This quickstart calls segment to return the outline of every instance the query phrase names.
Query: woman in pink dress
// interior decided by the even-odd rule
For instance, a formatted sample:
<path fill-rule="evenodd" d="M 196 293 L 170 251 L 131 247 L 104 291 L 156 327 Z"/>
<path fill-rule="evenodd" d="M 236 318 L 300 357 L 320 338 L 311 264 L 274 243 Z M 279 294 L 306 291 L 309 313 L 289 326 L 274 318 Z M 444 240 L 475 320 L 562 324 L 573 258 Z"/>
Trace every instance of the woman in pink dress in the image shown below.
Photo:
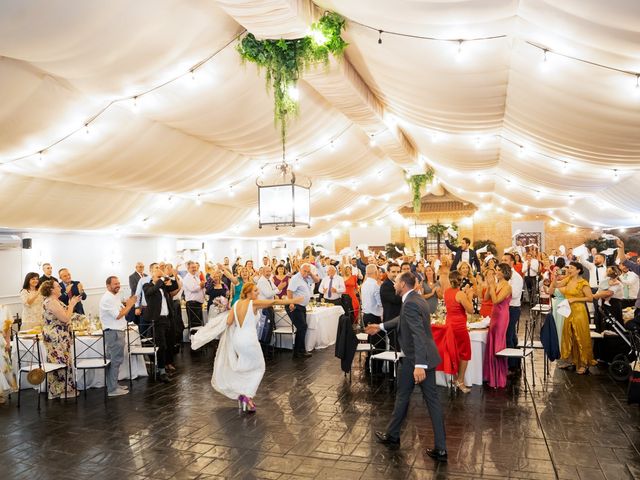
<path fill-rule="evenodd" d="M 492 388 L 505 388 L 507 380 L 508 365 L 506 357 L 499 357 L 495 354 L 506 348 L 506 333 L 509 322 L 509 305 L 512 295 L 511 287 L 508 282 L 511 277 L 511 267 L 505 263 L 500 263 L 497 267 L 495 273 L 487 269 L 486 280 L 488 288 L 485 298 L 489 297 L 493 304 L 483 366 L 483 378 Z"/>

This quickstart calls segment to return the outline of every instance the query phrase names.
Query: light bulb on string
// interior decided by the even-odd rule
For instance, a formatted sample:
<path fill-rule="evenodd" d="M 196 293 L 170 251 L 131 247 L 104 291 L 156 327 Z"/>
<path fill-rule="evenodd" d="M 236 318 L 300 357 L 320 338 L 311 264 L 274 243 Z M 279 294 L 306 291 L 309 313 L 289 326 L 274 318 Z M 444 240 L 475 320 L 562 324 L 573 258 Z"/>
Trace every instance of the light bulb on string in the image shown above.
<path fill-rule="evenodd" d="M 640 98 L 640 74 L 636 74 L 635 77 L 635 81 L 634 96 Z"/>
<path fill-rule="evenodd" d="M 86 122 L 84 126 L 85 128 L 85 133 L 88 135 L 90 132 L 90 125 L 88 121 L 87 124 Z"/>
<path fill-rule="evenodd" d="M 549 70 L 549 50 L 547 49 L 543 49 L 543 57 L 540 66 L 541 71 L 546 72 Z"/>
<path fill-rule="evenodd" d="M 575 201 L 574 195 L 569 195 L 568 205 L 572 205 L 576 202 Z"/>
<path fill-rule="evenodd" d="M 196 68 L 194 68 L 190 70 L 191 80 L 194 81 L 196 80 L 195 69 Z"/>
<path fill-rule="evenodd" d="M 539 200 L 544 196 L 542 191 L 538 190 L 537 190 L 535 194 L 536 201 L 537 200 Z"/>
<path fill-rule="evenodd" d="M 233 187 L 233 185 L 231 185 L 229 186 L 228 195 L 231 197 L 233 197 L 235 194 Z"/>
<path fill-rule="evenodd" d="M 138 112 L 138 106 L 139 108 L 138 101 L 138 96 L 134 96 L 132 99 L 132 108 L 134 112 Z"/>
<path fill-rule="evenodd" d="M 315 29 L 309 29 L 309 36 L 311 36 L 314 41 L 318 46 L 322 46 L 326 44 L 328 40 L 321 30 L 313 28 Z"/>
<path fill-rule="evenodd" d="M 383 31 L 381 30 L 379 30 L 378 44 L 382 44 L 382 35 Z"/>
<path fill-rule="evenodd" d="M 506 188 L 509 190 L 511 190 L 513 187 L 513 182 L 511 180 L 507 180 L 506 184 Z"/>
<path fill-rule="evenodd" d="M 369 142 L 371 147 L 375 147 L 376 145 L 375 134 L 371 134 L 370 137 L 370 142 Z"/>
<path fill-rule="evenodd" d="M 335 145 L 334 140 L 331 140 L 330 143 L 330 147 L 331 151 L 335 151 Z"/>
<path fill-rule="evenodd" d="M 197 206 L 201 206 L 202 205 L 202 201 L 201 196 L 200 194 L 197 194 L 196 199 L 196 204 Z"/>
<path fill-rule="evenodd" d="M 44 163 L 43 154 L 44 156 L 44 150 L 42 150 L 38 152 L 38 157 L 37 159 L 38 165 L 42 166 Z"/>
<path fill-rule="evenodd" d="M 458 39 L 458 44 L 457 48 L 456 59 L 457 62 L 461 62 L 463 59 L 463 46 L 464 40 L 460 39 L 459 41 Z"/>
<path fill-rule="evenodd" d="M 389 194 L 385 194 L 384 196 L 383 194 L 383 199 L 384 201 L 388 201 L 390 200 L 390 196 Z"/>
<path fill-rule="evenodd" d="M 524 157 L 526 153 L 526 149 L 524 145 L 520 145 L 519 148 L 518 155 L 521 159 L 522 158 Z"/>
<path fill-rule="evenodd" d="M 561 170 L 562 174 L 564 174 L 568 173 L 569 169 L 569 164 L 567 161 L 563 161 L 561 166 Z"/>
<path fill-rule="evenodd" d="M 440 137 L 440 136 L 439 132 L 433 132 L 431 135 L 431 140 L 433 143 L 437 143 L 439 141 Z"/>
<path fill-rule="evenodd" d="M 620 180 L 619 175 L 619 173 L 617 169 L 614 169 L 613 172 L 613 178 L 612 178 L 614 182 L 618 182 Z"/>

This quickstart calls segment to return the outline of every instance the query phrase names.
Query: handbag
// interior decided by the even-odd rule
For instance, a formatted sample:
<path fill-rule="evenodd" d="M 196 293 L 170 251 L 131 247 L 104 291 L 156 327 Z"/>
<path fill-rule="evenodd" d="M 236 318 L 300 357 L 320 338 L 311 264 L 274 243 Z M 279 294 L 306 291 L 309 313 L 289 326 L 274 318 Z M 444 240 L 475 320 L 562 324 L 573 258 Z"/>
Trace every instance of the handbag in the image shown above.
<path fill-rule="evenodd" d="M 31 361 L 30 369 L 27 375 L 27 380 L 30 384 L 34 385 L 38 385 L 44 382 L 46 374 L 44 370 L 39 366 L 35 368 L 31 368 L 33 365 L 33 354 L 31 354 Z M 39 344 L 36 336 L 35 348 L 39 348 Z"/>

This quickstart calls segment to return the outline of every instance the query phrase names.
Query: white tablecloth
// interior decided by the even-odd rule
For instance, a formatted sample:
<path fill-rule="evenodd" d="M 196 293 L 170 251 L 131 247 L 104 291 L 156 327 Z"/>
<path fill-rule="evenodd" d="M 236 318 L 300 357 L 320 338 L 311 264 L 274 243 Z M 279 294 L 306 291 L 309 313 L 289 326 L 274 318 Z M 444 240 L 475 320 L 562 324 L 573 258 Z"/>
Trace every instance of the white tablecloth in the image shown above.
<path fill-rule="evenodd" d="M 315 349 L 323 349 L 335 344 L 339 317 L 345 312 L 341 306 L 332 306 L 330 307 L 317 307 L 311 311 L 307 310 L 307 322 L 308 328 L 305 341 L 306 350 L 311 351 Z M 276 328 L 285 328 L 290 325 L 290 320 L 287 314 L 282 309 L 276 309 Z M 293 336 L 289 335 L 283 335 L 278 345 L 287 349 L 292 349 L 292 344 Z"/>
<path fill-rule="evenodd" d="M 469 361 L 465 375 L 464 383 L 468 386 L 483 384 L 483 362 L 488 332 L 487 328 L 482 330 L 472 330 L 469 332 L 471 343 L 471 360 Z M 447 386 L 447 381 L 446 374 L 440 371 L 436 373 L 436 384 L 442 386 Z"/>
<path fill-rule="evenodd" d="M 80 354 L 79 358 L 102 358 L 103 348 L 103 344 L 102 339 L 98 336 L 79 336 L 76 340 L 75 348 L 82 352 L 86 347 L 82 346 L 81 342 L 89 344 L 98 339 L 98 341 L 93 347 L 96 351 L 89 349 Z M 87 388 L 102 388 L 105 384 L 103 368 L 94 370 L 86 370 Z M 144 360 L 142 356 L 135 356 L 131 358 L 131 368 L 133 372 L 133 378 L 144 377 L 148 376 Z M 130 379 L 128 356 L 129 351 L 125 335 L 125 350 L 124 361 L 119 370 L 119 380 Z M 12 343 L 12 367 L 17 379 L 18 371 L 18 363 L 15 339 Z M 140 345 L 139 335 L 137 326 L 131 328 L 130 333 L 132 342 L 136 345 Z M 76 373 L 78 389 L 82 390 L 85 389 L 83 378 L 83 370 L 78 370 Z M 28 382 L 26 373 L 23 373 L 21 381 L 21 389 L 37 388 Z M 40 336 L 40 353 L 42 362 L 46 362 L 46 351 L 42 336 Z M 21 342 L 29 347 L 34 341 L 24 337 Z M 41 385 L 41 391 L 44 392 L 45 384 L 44 381 Z M 28 358 L 23 364 L 29 365 L 30 362 Z M 37 364 L 37 357 L 32 362 Z"/>

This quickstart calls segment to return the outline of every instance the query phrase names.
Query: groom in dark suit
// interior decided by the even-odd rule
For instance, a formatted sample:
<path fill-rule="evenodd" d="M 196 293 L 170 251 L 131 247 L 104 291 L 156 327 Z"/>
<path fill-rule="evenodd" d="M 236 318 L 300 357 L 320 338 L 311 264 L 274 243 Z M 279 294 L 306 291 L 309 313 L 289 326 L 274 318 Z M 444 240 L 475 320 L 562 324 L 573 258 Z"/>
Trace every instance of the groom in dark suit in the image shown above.
<path fill-rule="evenodd" d="M 476 272 L 481 272 L 481 265 L 475 250 L 470 248 L 471 240 L 465 236 L 461 241 L 461 246 L 457 247 L 450 243 L 448 239 L 445 239 L 445 244 L 451 251 L 455 253 L 453 263 L 451 267 L 451 271 L 456 270 L 459 263 L 462 261 L 469 263 Z"/>
<path fill-rule="evenodd" d="M 403 304 L 400 312 L 400 316 L 380 324 L 369 324 L 365 330 L 367 334 L 373 335 L 381 331 L 397 330 L 399 343 L 404 357 L 399 360 L 400 366 L 398 372 L 396 398 L 392 417 L 385 432 L 375 432 L 379 442 L 391 447 L 399 448 L 401 427 L 406 417 L 412 393 L 416 384 L 420 387 L 430 415 L 435 439 L 434 449 L 426 449 L 425 453 L 437 461 L 447 462 L 444 420 L 436 386 L 436 367 L 442 362 L 433 338 L 430 323 L 430 317 L 427 304 L 423 297 L 413 289 L 416 287 L 416 277 L 410 271 L 399 275 L 395 282 L 396 293 L 401 296 Z"/>

